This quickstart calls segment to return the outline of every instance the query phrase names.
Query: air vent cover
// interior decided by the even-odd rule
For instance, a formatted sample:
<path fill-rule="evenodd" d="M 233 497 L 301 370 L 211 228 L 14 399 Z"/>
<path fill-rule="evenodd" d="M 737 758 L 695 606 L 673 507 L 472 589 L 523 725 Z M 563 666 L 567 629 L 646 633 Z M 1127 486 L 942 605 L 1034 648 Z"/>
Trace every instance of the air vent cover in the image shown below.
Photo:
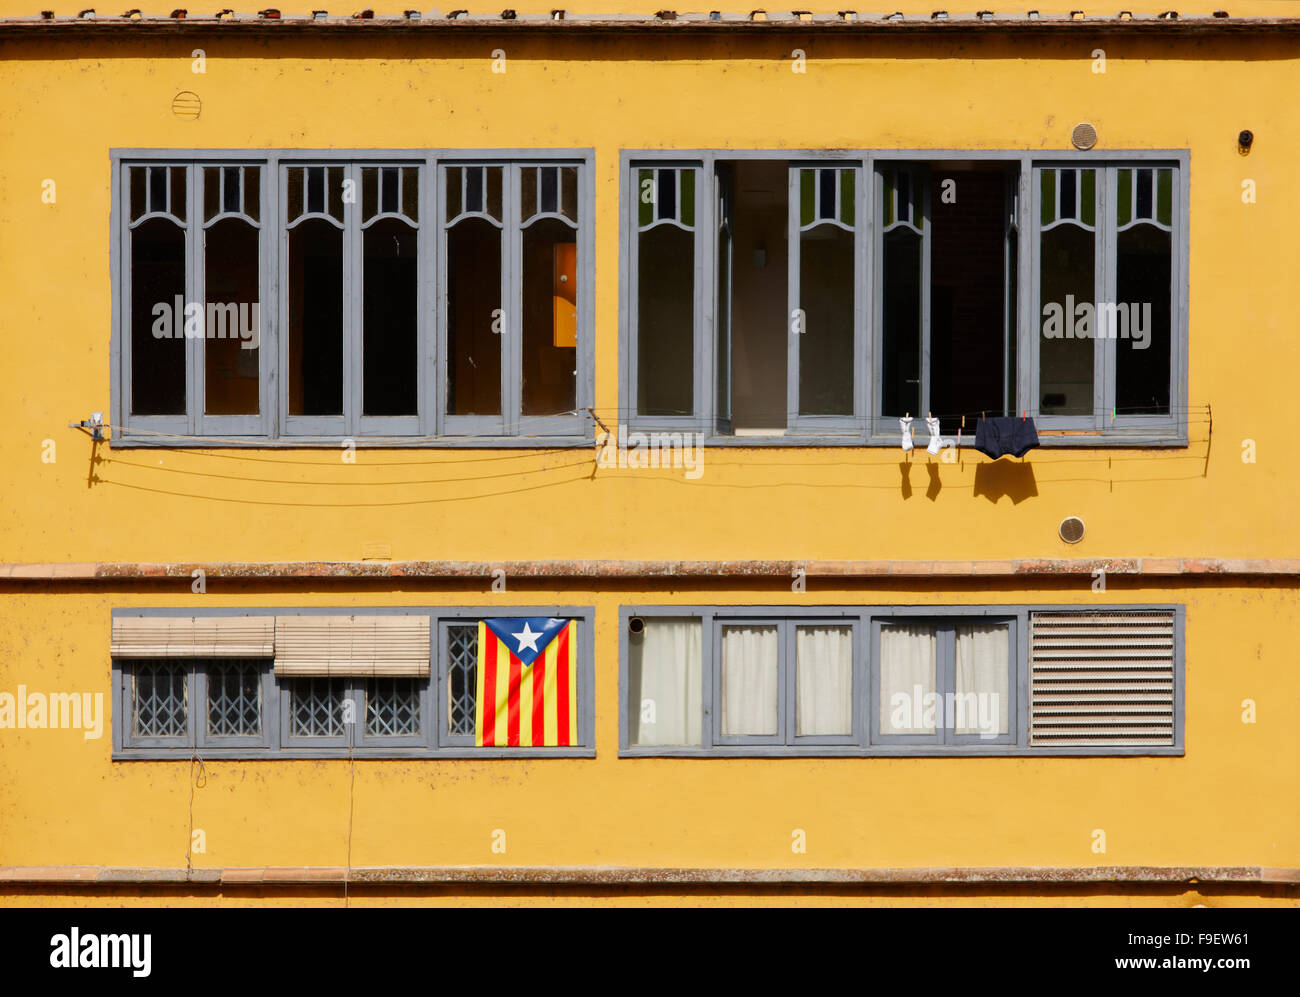
<path fill-rule="evenodd" d="M 1062 520 L 1059 527 L 1059 536 L 1066 543 L 1075 544 L 1082 540 L 1085 534 L 1085 525 L 1081 519 L 1073 515 Z"/>
<path fill-rule="evenodd" d="M 1036 746 L 1172 746 L 1174 742 L 1174 690 L 1175 674 L 1174 613 L 1170 610 L 1048 611 L 1030 613 L 1030 744 Z"/>
<path fill-rule="evenodd" d="M 1087 150 L 1092 148 L 1097 144 L 1098 134 L 1093 124 L 1083 122 L 1076 125 L 1072 132 L 1071 140 L 1076 149 Z"/>

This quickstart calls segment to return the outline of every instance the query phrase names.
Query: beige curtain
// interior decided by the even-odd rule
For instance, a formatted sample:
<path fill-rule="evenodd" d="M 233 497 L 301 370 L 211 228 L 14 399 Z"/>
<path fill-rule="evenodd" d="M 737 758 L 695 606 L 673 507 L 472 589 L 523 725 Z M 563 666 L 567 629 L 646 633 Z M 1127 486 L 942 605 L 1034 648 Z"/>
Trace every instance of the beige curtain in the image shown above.
<path fill-rule="evenodd" d="M 852 628 L 847 626 L 798 626 L 796 633 L 796 735 L 839 735 L 852 733 Z"/>
<path fill-rule="evenodd" d="M 956 628 L 956 669 L 954 711 L 954 732 L 958 734 L 980 734 L 991 736 L 1008 733 L 1009 673 L 1009 627 L 1004 624 L 960 626 Z"/>
<path fill-rule="evenodd" d="M 880 672 L 879 721 L 880 733 L 889 735 L 934 734 L 936 723 L 942 723 L 942 706 L 935 697 L 937 640 L 935 628 L 926 626 L 884 626 L 880 632 Z"/>
<path fill-rule="evenodd" d="M 722 680 L 721 729 L 724 736 L 773 735 L 779 731 L 778 702 L 778 627 L 735 625 L 722 627 Z"/>
<path fill-rule="evenodd" d="M 630 743 L 637 745 L 700 745 L 702 740 L 702 624 L 699 618 L 646 619 L 643 633 L 629 638 Z"/>

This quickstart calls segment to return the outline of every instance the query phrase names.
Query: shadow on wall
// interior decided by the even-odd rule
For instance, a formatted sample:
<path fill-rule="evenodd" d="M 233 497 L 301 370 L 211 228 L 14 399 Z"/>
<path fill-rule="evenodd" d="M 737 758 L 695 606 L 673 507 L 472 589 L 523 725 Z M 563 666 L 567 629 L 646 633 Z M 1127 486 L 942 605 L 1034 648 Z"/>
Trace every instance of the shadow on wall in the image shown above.
<path fill-rule="evenodd" d="M 1031 462 L 1014 462 L 1010 460 L 998 460 L 976 465 L 973 492 L 974 496 L 983 496 L 995 504 L 1003 497 L 1009 497 L 1014 505 L 1029 498 L 1038 496 L 1038 491 L 1033 466 Z"/>
<path fill-rule="evenodd" d="M 1009 497 L 1014 505 L 1039 494 L 1032 463 L 1000 460 L 976 464 L 973 492 L 975 496 L 983 496 L 995 505 L 1002 497 Z M 932 501 L 936 500 L 942 488 L 939 465 L 930 461 L 925 466 L 928 476 L 925 497 Z M 905 500 L 912 498 L 913 488 L 910 478 L 912 465 L 908 460 L 899 462 L 901 497 Z"/>

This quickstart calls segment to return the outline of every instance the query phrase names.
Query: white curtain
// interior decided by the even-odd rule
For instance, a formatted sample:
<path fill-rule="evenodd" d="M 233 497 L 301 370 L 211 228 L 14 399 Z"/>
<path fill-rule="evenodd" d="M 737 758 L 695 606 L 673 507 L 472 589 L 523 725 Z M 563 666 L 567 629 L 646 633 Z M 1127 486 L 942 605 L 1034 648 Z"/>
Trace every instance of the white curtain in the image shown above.
<path fill-rule="evenodd" d="M 934 628 L 925 626 L 884 626 L 880 632 L 880 669 L 879 726 L 882 734 L 934 734 L 936 722 L 942 723 L 942 706 L 935 697 L 937 640 Z"/>
<path fill-rule="evenodd" d="M 722 733 L 727 736 L 772 735 L 778 733 L 778 627 L 737 625 L 722 627 Z"/>
<path fill-rule="evenodd" d="M 700 745 L 702 740 L 702 623 L 698 618 L 646 619 L 644 633 L 630 637 L 629 686 L 631 701 L 630 743 L 640 745 Z"/>
<path fill-rule="evenodd" d="M 798 626 L 796 633 L 797 669 L 796 676 L 796 734 L 801 735 L 832 735 L 852 733 L 852 628 L 845 626 Z"/>
<path fill-rule="evenodd" d="M 1008 732 L 1009 668 L 1009 628 L 1004 624 L 962 626 L 956 627 L 956 665 L 954 715 L 954 732 L 958 734 L 1004 734 Z"/>

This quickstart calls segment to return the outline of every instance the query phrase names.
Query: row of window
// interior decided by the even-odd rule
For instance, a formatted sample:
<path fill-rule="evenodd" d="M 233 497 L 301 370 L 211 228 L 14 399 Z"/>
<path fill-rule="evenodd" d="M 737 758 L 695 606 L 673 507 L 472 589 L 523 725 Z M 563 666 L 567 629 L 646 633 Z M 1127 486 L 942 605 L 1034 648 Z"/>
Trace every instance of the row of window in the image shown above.
<path fill-rule="evenodd" d="M 622 610 L 620 750 L 629 755 L 1180 753 L 1182 745 L 1182 609 L 1178 607 L 672 607 Z M 476 611 L 375 611 L 377 615 L 342 617 L 315 612 L 192 617 L 118 612 L 114 615 L 115 749 L 118 757 L 169 757 L 199 750 L 212 757 L 292 756 L 590 754 L 594 749 L 592 611 L 569 608 L 548 617 L 485 615 Z"/>
<path fill-rule="evenodd" d="M 621 423 L 707 433 L 714 441 L 864 443 L 896 440 L 899 416 L 935 414 L 948 435 L 986 415 L 1032 415 L 1048 435 L 1169 441 L 1185 436 L 1185 154 L 1043 158 L 1017 153 L 938 158 L 827 154 L 794 160 L 711 152 L 699 154 L 624 154 Z M 195 155 L 116 153 L 117 301 L 116 422 L 131 443 L 184 435 L 308 441 L 349 437 L 457 442 L 578 440 L 592 432 L 594 284 L 593 158 L 589 152 L 500 157 L 428 152 L 354 157 L 289 152 Z"/>

